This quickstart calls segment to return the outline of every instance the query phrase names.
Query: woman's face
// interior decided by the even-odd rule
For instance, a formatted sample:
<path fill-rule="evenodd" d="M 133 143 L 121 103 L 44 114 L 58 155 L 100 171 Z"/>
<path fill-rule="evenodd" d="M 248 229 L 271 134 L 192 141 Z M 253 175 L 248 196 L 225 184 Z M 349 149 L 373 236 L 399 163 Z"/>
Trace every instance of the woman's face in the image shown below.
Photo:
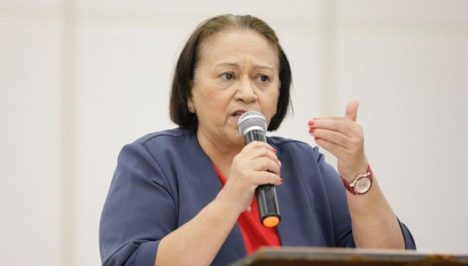
<path fill-rule="evenodd" d="M 227 30 L 215 34 L 202 44 L 200 55 L 200 59 L 196 68 L 191 100 L 188 105 L 196 113 L 198 120 L 197 135 L 219 145 L 223 144 L 241 146 L 245 144 L 238 130 L 238 118 L 244 112 L 252 110 L 262 112 L 268 123 L 276 112 L 280 84 L 279 79 L 279 63 L 276 49 L 259 33 L 249 30 Z"/>

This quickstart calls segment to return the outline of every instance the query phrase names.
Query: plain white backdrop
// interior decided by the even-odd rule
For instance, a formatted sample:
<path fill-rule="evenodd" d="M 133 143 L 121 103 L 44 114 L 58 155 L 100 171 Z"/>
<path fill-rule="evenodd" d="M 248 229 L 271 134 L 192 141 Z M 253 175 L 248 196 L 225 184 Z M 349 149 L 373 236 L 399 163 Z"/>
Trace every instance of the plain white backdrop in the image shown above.
<path fill-rule="evenodd" d="M 99 265 L 98 226 L 101 211 L 121 147 L 147 133 L 174 127 L 168 117 L 168 99 L 172 72 L 178 55 L 186 39 L 199 22 L 211 16 L 226 13 L 257 15 L 275 28 L 292 66 L 294 83 L 292 98 L 294 110 L 276 134 L 305 141 L 315 146 L 307 131 L 306 121 L 314 116 L 343 114 L 346 103 L 355 98 L 362 102 L 357 119 L 364 127 L 368 157 L 389 201 L 400 218 L 412 231 L 420 251 L 467 253 L 468 195 L 467 191 L 468 135 L 468 2 L 452 0 L 442 1 L 325 0 L 253 1 L 198 1 L 30 0 L 0 0 L 0 162 L 0 210 L 0 265 Z"/>

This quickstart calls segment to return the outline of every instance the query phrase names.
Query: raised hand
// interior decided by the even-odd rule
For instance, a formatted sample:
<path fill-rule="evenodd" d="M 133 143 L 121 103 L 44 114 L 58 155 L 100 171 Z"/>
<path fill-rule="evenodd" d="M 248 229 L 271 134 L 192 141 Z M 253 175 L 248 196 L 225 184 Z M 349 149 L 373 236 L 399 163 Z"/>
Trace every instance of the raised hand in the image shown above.
<path fill-rule="evenodd" d="M 364 139 L 362 127 L 356 123 L 357 113 L 360 102 L 352 101 L 347 105 L 344 117 L 318 117 L 313 119 L 308 122 L 309 129 L 309 133 L 315 138 L 315 142 L 321 147 L 333 154 L 337 159 L 337 165 L 339 174 L 349 182 L 357 175 L 367 172 L 368 164 L 364 149 Z"/>

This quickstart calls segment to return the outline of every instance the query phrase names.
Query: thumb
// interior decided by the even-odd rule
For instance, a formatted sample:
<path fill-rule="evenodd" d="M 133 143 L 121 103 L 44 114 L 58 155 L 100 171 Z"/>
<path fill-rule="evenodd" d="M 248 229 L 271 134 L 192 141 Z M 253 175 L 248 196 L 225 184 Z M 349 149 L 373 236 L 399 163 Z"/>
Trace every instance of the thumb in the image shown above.
<path fill-rule="evenodd" d="M 346 108 L 345 118 L 354 121 L 356 121 L 358 108 L 359 108 L 359 102 L 356 100 L 352 100 L 354 101 L 349 102 Z"/>

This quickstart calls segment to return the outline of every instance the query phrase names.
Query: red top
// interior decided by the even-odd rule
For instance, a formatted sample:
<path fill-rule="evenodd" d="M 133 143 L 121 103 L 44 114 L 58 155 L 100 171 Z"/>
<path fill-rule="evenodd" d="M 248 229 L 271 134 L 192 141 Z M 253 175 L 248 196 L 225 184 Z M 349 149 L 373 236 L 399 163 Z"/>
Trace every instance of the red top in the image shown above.
<path fill-rule="evenodd" d="M 249 210 L 242 212 L 238 219 L 238 224 L 239 222 L 241 232 L 243 237 L 247 254 L 250 254 L 262 246 L 279 246 L 281 245 L 279 237 L 276 228 L 270 228 L 266 227 L 261 224 L 258 209 L 257 200 L 255 196 Z M 226 179 L 215 165 L 213 163 L 213 166 L 223 186 L 225 185 Z"/>

